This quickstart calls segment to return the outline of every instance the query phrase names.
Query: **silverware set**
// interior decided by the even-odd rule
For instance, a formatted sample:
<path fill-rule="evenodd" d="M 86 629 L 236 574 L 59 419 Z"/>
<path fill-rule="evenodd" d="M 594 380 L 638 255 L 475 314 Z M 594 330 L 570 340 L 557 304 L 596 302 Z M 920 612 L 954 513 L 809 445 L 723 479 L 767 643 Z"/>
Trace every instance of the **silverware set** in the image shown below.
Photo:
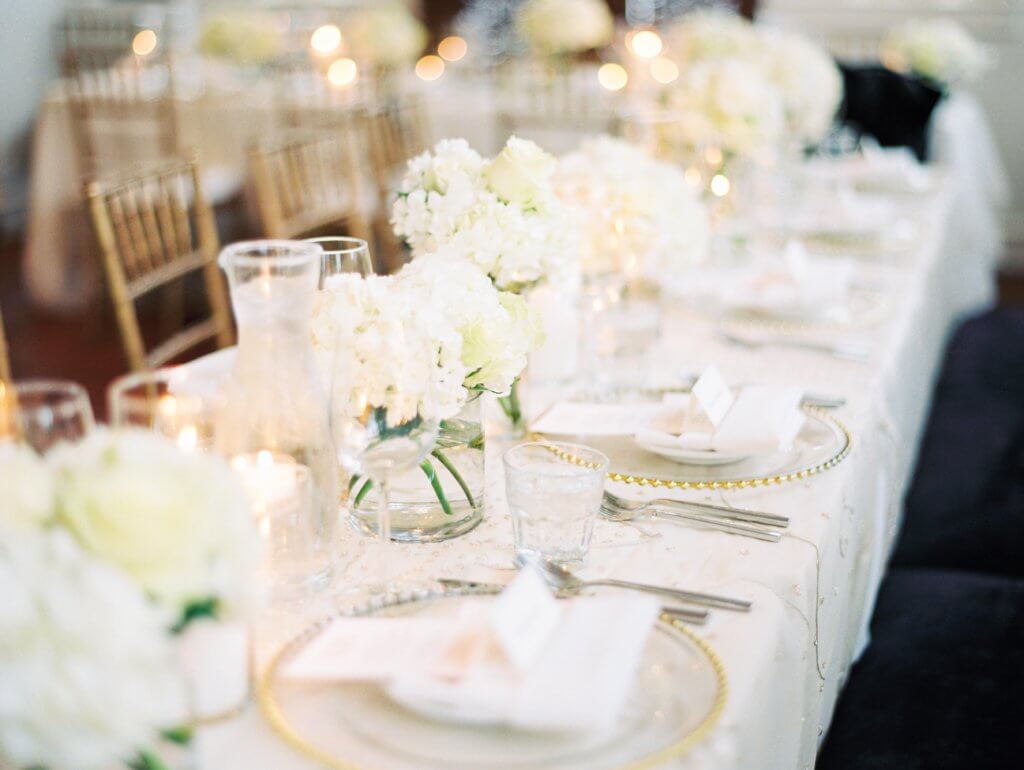
<path fill-rule="evenodd" d="M 606 490 L 603 495 L 600 512 L 604 518 L 614 521 L 631 521 L 647 519 L 658 519 L 708 528 L 769 542 L 779 542 L 783 530 L 789 527 L 789 519 L 784 516 L 738 508 L 663 498 L 649 501 L 628 500 Z"/>
<path fill-rule="evenodd" d="M 866 346 L 848 342 L 831 343 L 797 339 L 789 337 L 776 335 L 753 338 L 741 336 L 724 330 L 719 330 L 718 334 L 721 339 L 732 345 L 753 350 L 769 347 L 785 347 L 811 351 L 846 360 L 864 363 L 871 360 L 871 350 Z"/>

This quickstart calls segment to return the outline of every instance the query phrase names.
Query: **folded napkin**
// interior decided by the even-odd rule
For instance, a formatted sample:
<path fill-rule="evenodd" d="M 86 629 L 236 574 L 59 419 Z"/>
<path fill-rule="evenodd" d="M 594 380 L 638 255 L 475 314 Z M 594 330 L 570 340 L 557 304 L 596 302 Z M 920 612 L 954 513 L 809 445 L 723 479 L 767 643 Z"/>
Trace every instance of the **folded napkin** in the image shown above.
<path fill-rule="evenodd" d="M 535 731 L 572 731 L 607 728 L 618 719 L 634 681 L 641 654 L 660 610 L 655 598 L 629 595 L 556 601 L 538 573 L 525 569 L 495 602 L 468 602 L 456 617 L 339 618 L 285 668 L 284 675 L 297 679 L 379 683 L 390 697 L 411 710 L 434 718 L 481 724 L 500 724 Z"/>
<path fill-rule="evenodd" d="M 732 405 L 717 428 L 712 427 L 709 420 L 694 419 L 689 396 L 678 394 L 667 397 L 660 412 L 643 428 L 635 433 L 636 440 L 643 445 L 699 451 L 714 451 L 726 454 L 754 454 L 790 449 L 806 418 L 799 406 L 803 395 L 799 388 L 765 386 L 750 386 L 740 389 Z"/>

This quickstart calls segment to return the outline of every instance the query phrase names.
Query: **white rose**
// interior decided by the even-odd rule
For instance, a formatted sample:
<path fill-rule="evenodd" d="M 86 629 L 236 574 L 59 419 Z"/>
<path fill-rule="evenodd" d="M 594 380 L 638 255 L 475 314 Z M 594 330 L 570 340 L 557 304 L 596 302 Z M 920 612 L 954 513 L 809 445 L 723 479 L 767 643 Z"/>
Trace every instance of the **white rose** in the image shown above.
<path fill-rule="evenodd" d="M 13 534 L 0 539 L 0 683 L 0 767 L 43 767 L 53 770 L 100 770 L 122 766 L 140 750 L 156 744 L 160 730 L 179 725 L 185 716 L 184 688 L 177 669 L 174 646 L 168 629 L 174 618 L 148 600 L 124 572 L 84 552 L 65 530 L 58 528 L 42 532 Z"/>
<path fill-rule="evenodd" d="M 416 59 L 423 50 L 428 40 L 428 32 L 422 23 L 409 10 L 404 4 L 395 2 L 388 5 L 361 9 L 350 14 L 342 23 L 342 31 L 351 53 L 355 59 L 387 66 L 397 66 Z"/>
<path fill-rule="evenodd" d="M 230 612 L 249 601 L 250 573 L 258 557 L 258 541 L 244 492 L 235 474 L 222 459 L 214 455 L 181 452 L 172 441 L 147 431 L 96 431 L 78 445 L 60 448 L 48 457 L 57 474 L 59 519 L 87 550 L 119 566 L 139 583 L 146 592 L 168 606 L 180 610 L 192 602 L 216 598 L 219 611 Z"/>
<path fill-rule="evenodd" d="M 45 463 L 29 448 L 19 445 L 10 444 L 0 446 L 0 523 L 0 527 L 19 530 L 38 528 L 51 520 L 55 514 L 54 484 L 53 475 Z"/>
<path fill-rule="evenodd" d="M 532 47 L 543 53 L 577 52 L 604 46 L 611 42 L 614 30 L 614 20 L 605 0 L 527 0 L 518 11 L 517 24 L 521 34 Z"/>
<path fill-rule="evenodd" d="M 487 164 L 483 173 L 487 185 L 499 198 L 506 202 L 518 204 L 527 209 L 542 209 L 549 195 L 550 179 L 556 167 L 556 160 L 533 142 L 512 136 L 508 140 L 501 153 Z"/>

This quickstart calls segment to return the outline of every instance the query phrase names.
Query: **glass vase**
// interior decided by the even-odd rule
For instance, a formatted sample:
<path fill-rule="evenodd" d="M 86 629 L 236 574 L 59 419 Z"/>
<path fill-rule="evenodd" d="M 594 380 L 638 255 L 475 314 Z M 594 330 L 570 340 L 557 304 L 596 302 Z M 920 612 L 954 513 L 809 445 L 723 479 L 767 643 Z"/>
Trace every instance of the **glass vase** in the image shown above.
<path fill-rule="evenodd" d="M 217 451 L 228 458 L 264 457 L 308 467 L 312 480 L 312 522 L 302 521 L 307 566 L 292 588 L 316 590 L 327 585 L 332 578 L 339 504 L 337 464 L 332 445 L 326 396 L 320 381 L 310 337 L 312 310 L 320 274 L 321 249 L 317 244 L 289 241 L 255 241 L 236 244 L 223 249 L 219 261 L 228 278 L 238 328 L 238 352 L 234 367 L 222 386 L 214 439 Z M 267 506 L 293 493 L 275 481 L 266 485 Z"/>
<path fill-rule="evenodd" d="M 390 483 L 390 523 L 392 540 L 406 542 L 435 542 L 466 534 L 483 519 L 485 490 L 485 457 L 481 399 L 478 395 L 470 399 L 459 414 L 441 422 L 436 445 L 419 466 L 397 474 Z M 350 510 L 358 526 L 369 534 L 377 531 L 377 500 L 376 487 L 360 476 L 352 481 L 349 493 Z"/>

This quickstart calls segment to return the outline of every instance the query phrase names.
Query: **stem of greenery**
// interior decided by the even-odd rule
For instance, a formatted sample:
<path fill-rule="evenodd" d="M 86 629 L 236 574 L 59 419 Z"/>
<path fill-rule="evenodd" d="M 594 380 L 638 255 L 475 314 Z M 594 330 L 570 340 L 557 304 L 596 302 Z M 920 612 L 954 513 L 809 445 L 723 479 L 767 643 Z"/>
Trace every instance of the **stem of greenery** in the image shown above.
<path fill-rule="evenodd" d="M 498 401 L 506 415 L 515 427 L 519 427 L 522 423 L 523 418 L 519 396 L 519 379 L 513 380 L 513 382 L 508 396 L 498 397 Z"/>
<path fill-rule="evenodd" d="M 453 512 L 433 467 L 429 460 L 425 460 L 419 465 L 428 479 L 442 508 L 447 515 L 452 515 Z"/>
<path fill-rule="evenodd" d="M 150 750 L 141 750 L 136 758 L 129 763 L 130 770 L 168 770 L 167 766 L 157 754 Z"/>
<path fill-rule="evenodd" d="M 360 505 L 367 494 L 373 486 L 373 480 L 368 478 L 357 494 L 354 502 L 356 506 Z"/>
<path fill-rule="evenodd" d="M 472 508 L 476 507 L 475 500 L 469 487 L 455 465 L 445 456 L 441 450 L 435 448 L 431 453 L 449 472 L 461 488 L 469 504 Z"/>

